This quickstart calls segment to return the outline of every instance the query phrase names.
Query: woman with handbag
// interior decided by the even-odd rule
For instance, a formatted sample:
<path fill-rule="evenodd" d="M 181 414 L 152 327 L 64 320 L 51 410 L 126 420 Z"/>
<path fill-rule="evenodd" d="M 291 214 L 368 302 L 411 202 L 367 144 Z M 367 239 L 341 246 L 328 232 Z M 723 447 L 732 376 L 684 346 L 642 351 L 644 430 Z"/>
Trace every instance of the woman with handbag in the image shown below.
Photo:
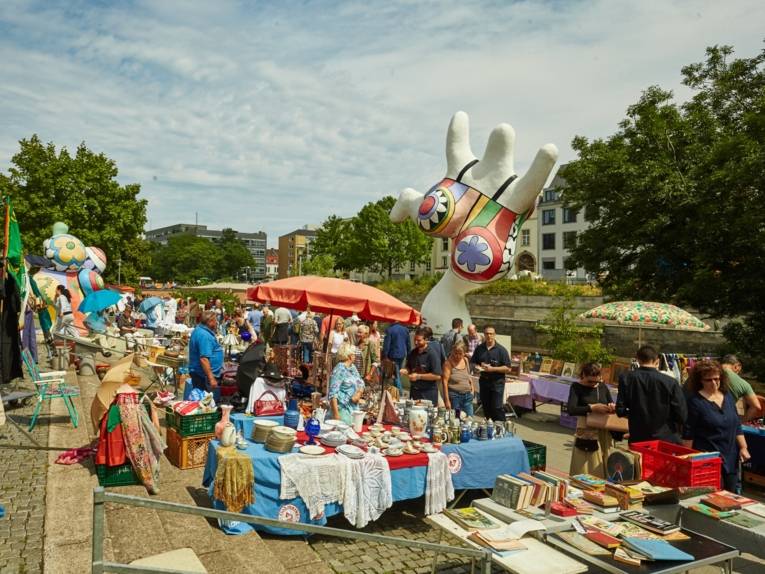
<path fill-rule="evenodd" d="M 605 474 L 605 463 L 607 459 L 609 450 L 612 446 L 613 442 L 609 431 L 603 428 L 588 428 L 587 423 L 587 415 L 591 413 L 604 414 L 610 414 L 615 412 L 615 406 L 612 400 L 610 391 L 601 380 L 601 366 L 597 363 L 585 363 L 580 370 L 580 381 L 571 385 L 567 407 L 568 414 L 577 417 L 577 426 L 575 431 L 570 468 L 570 475 L 581 474 L 590 474 L 603 478 Z"/>
<path fill-rule="evenodd" d="M 334 419 L 339 419 L 349 424 L 353 424 L 352 415 L 353 411 L 357 410 L 357 404 L 360 400 L 364 389 L 364 383 L 354 364 L 355 350 L 351 345 L 343 344 L 336 353 L 338 362 L 332 372 L 329 383 L 328 398 Z"/>

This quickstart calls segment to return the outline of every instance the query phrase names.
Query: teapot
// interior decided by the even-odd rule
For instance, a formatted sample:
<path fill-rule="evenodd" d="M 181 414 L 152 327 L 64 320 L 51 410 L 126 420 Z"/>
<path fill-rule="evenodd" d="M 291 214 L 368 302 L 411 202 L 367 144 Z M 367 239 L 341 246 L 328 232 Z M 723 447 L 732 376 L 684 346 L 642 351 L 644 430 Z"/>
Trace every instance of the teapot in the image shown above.
<path fill-rule="evenodd" d="M 236 443 L 237 433 L 234 424 L 229 422 L 225 426 L 222 431 L 220 438 L 220 443 L 223 447 L 227 447 L 232 446 Z"/>

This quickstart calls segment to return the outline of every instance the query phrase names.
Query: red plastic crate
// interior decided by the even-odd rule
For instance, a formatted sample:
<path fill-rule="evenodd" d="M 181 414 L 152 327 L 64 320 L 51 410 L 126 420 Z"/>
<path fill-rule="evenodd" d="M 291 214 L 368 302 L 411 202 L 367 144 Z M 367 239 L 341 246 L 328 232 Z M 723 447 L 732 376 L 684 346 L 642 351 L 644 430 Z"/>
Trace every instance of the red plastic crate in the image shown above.
<path fill-rule="evenodd" d="M 672 443 L 657 440 L 640 442 L 630 444 L 630 449 L 642 455 L 642 478 L 654 484 L 674 488 L 688 486 L 712 486 L 719 489 L 721 485 L 721 473 L 722 461 L 720 457 L 693 461 L 678 456 L 698 452 L 693 449 Z"/>

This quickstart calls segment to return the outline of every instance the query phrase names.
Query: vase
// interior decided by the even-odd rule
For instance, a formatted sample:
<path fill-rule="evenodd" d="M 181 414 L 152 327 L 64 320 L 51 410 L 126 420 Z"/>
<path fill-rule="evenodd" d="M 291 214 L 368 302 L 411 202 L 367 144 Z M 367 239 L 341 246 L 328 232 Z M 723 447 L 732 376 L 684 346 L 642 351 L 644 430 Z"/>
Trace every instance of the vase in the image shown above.
<path fill-rule="evenodd" d="M 297 399 L 290 399 L 288 403 L 288 407 L 284 414 L 284 426 L 294 429 L 298 429 L 300 414 L 298 408 L 298 403 Z"/>
<path fill-rule="evenodd" d="M 409 411 L 408 422 L 409 430 L 412 437 L 415 438 L 424 436 L 428 421 L 428 413 L 426 409 L 422 407 L 412 407 Z"/>
<path fill-rule="evenodd" d="M 315 437 L 319 435 L 321 428 L 320 422 L 316 415 L 316 411 L 305 423 L 304 428 L 305 432 L 308 437 L 306 444 L 311 445 L 316 444 Z"/>
<path fill-rule="evenodd" d="M 235 426 L 229 422 L 222 430 L 220 441 L 221 446 L 226 447 L 232 446 L 236 443 L 237 433 Z"/>
<path fill-rule="evenodd" d="M 216 439 L 220 440 L 223 432 L 226 427 L 230 422 L 230 414 L 233 407 L 230 405 L 223 405 L 220 407 L 222 412 L 222 416 L 221 420 L 216 423 L 214 431 Z"/>

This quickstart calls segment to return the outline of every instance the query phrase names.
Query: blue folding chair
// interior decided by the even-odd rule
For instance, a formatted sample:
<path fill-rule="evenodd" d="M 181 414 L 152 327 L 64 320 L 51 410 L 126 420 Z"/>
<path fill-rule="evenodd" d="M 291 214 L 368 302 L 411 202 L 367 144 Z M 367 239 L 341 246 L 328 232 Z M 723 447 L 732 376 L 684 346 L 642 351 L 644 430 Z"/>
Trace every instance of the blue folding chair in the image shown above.
<path fill-rule="evenodd" d="M 37 403 L 29 425 L 29 432 L 33 429 L 35 425 L 44 401 L 59 398 L 63 400 L 73 425 L 76 429 L 78 424 L 78 412 L 71 398 L 79 395 L 79 389 L 65 384 L 66 371 L 51 371 L 41 372 L 27 349 L 22 351 L 22 358 L 26 368 L 35 386 L 37 394 Z"/>

